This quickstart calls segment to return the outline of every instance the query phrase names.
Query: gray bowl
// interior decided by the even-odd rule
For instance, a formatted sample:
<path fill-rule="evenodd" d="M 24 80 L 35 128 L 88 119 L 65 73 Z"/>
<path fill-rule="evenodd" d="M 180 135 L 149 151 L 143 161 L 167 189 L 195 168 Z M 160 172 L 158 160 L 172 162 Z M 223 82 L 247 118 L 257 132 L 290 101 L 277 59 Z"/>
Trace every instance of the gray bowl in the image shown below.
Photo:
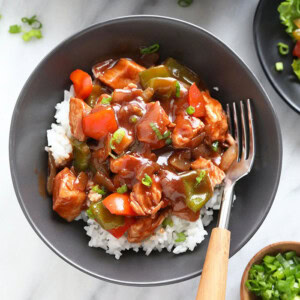
<path fill-rule="evenodd" d="M 100 59 L 132 52 L 140 46 L 158 42 L 161 46 L 161 59 L 171 56 L 178 59 L 202 76 L 210 89 L 215 86 L 219 87 L 219 91 L 212 94 L 223 103 L 252 98 L 254 106 L 254 118 L 257 137 L 257 155 L 253 170 L 250 175 L 241 180 L 236 187 L 237 199 L 233 208 L 230 223 L 232 235 L 230 255 L 234 255 L 253 235 L 261 225 L 269 211 L 276 193 L 281 172 L 282 146 L 279 124 L 271 104 L 265 92 L 255 77 L 243 62 L 225 45 L 205 30 L 191 24 L 170 18 L 151 16 L 131 16 L 112 20 L 92 26 L 72 36 L 55 48 L 37 67 L 27 81 L 20 95 L 14 110 L 11 126 L 9 147 L 11 172 L 15 190 L 21 207 L 30 224 L 46 245 L 67 262 L 82 271 L 97 278 L 120 284 L 144 286 L 168 284 L 186 280 L 201 274 L 209 237 L 193 251 L 180 255 L 175 255 L 166 251 L 152 253 L 147 258 L 142 251 L 138 253 L 128 251 L 118 260 L 99 249 L 88 247 L 88 238 L 85 234 L 82 222 L 66 223 L 53 213 L 51 207 L 52 201 L 50 197 L 44 197 L 39 193 L 38 177 L 47 175 L 47 155 L 44 148 L 46 144 L 46 131 L 54 120 L 55 105 L 63 99 L 63 90 L 70 87 L 69 74 L 77 67 L 89 71 L 94 62 Z M 215 225 L 215 221 L 207 228 L 208 234 Z"/>

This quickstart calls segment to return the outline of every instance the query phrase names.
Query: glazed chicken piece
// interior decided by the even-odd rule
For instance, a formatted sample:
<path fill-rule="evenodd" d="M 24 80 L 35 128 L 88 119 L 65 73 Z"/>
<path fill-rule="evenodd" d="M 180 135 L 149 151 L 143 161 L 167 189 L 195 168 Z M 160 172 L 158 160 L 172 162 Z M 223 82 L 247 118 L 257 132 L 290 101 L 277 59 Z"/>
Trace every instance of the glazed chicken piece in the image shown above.
<path fill-rule="evenodd" d="M 139 73 L 145 70 L 145 68 L 131 60 L 125 58 L 121 58 L 114 66 L 106 68 L 102 68 L 101 71 L 97 70 L 97 65 L 93 67 L 93 72 L 96 78 L 97 78 L 104 83 L 114 89 L 122 89 L 127 86 L 131 83 L 136 84 L 139 82 Z M 109 65 L 112 62 L 108 62 Z"/>
<path fill-rule="evenodd" d="M 173 126 L 164 110 L 161 106 L 159 101 L 155 101 L 157 102 L 152 102 L 147 104 L 147 110 L 145 114 L 141 119 L 137 125 L 137 137 L 139 141 L 146 143 L 150 145 L 152 149 L 157 149 L 165 146 L 165 139 L 159 138 L 153 128 L 154 127 L 160 132 L 161 136 L 167 131 L 168 131 L 168 127 L 172 127 Z"/>
<path fill-rule="evenodd" d="M 193 139 L 203 130 L 205 126 L 203 122 L 199 119 L 195 117 L 188 115 L 185 111 L 181 111 L 177 116 L 175 120 L 176 125 L 172 134 L 172 138 L 173 146 L 176 148 L 182 148 L 194 146 L 192 144 Z"/>
<path fill-rule="evenodd" d="M 86 104 L 83 100 L 76 98 L 71 98 L 70 101 L 69 118 L 69 122 L 71 130 L 72 135 L 78 140 L 83 142 L 86 138 L 86 137 L 83 131 L 82 122 L 83 117 L 87 116 L 91 111 L 92 110 L 90 106 Z"/>
<path fill-rule="evenodd" d="M 159 169 L 159 165 L 153 161 L 147 158 L 137 155 L 126 154 L 118 158 L 110 161 L 110 168 L 113 173 L 117 173 L 114 179 L 115 186 L 119 186 L 125 183 L 127 184 L 129 188 L 132 188 L 135 183 L 139 180 L 141 181 L 147 173 L 150 176 Z"/>
<path fill-rule="evenodd" d="M 137 97 L 141 97 L 143 94 L 143 90 L 139 89 L 138 89 L 136 84 L 131 83 L 126 87 L 123 89 L 115 89 L 112 96 L 112 103 L 117 103 L 128 102 L 133 100 L 137 98 Z"/>
<path fill-rule="evenodd" d="M 161 199 L 162 195 L 162 189 L 159 180 L 158 176 L 154 175 L 150 178 L 152 179 L 152 183 L 150 187 L 146 186 L 140 182 L 136 183 L 133 187 L 133 190 L 130 195 L 130 204 L 133 210 L 140 216 L 153 215 L 155 214 L 163 207 L 164 203 Z"/>
<path fill-rule="evenodd" d="M 214 164 L 209 160 L 199 157 L 198 159 L 194 161 L 191 165 L 192 169 L 196 170 L 197 169 L 203 169 L 207 171 L 210 177 L 212 188 L 213 188 L 217 185 L 221 184 L 225 177 L 225 174 L 223 170 L 222 170 Z"/>
<path fill-rule="evenodd" d="M 167 216 L 169 214 L 169 210 L 164 210 L 164 211 L 157 214 L 155 218 L 149 217 L 151 216 L 147 217 L 139 218 L 134 224 L 129 227 L 127 234 L 128 232 L 127 238 L 129 242 L 134 243 L 138 243 L 142 241 L 151 235 L 155 230 L 163 221 Z"/>
<path fill-rule="evenodd" d="M 60 172 L 56 176 L 54 180 L 53 189 L 53 210 L 57 212 L 60 216 L 70 222 L 76 218 L 80 213 L 83 205 L 86 199 L 85 189 L 88 179 L 87 175 L 82 171 L 77 177 L 72 173 L 70 169 L 66 167 Z"/>
<path fill-rule="evenodd" d="M 205 127 L 205 131 L 208 138 L 212 141 L 218 140 L 224 142 L 226 138 L 227 134 L 228 128 L 227 118 L 225 112 L 224 113 L 221 103 L 211 97 L 210 96 L 208 92 L 204 92 L 203 95 L 206 105 L 205 103 L 205 108 L 206 114 L 204 118 Z"/>

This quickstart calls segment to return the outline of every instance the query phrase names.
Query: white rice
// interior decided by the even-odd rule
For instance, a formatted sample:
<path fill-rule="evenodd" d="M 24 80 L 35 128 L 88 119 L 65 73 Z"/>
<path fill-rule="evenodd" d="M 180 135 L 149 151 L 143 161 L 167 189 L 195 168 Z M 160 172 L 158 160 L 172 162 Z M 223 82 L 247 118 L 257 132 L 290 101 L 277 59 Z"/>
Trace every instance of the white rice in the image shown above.
<path fill-rule="evenodd" d="M 213 210 L 218 210 L 220 207 L 222 187 L 215 189 L 214 195 L 201 210 L 199 219 L 195 222 L 190 222 L 172 215 L 173 227 L 168 226 L 164 229 L 160 226 L 153 235 L 141 243 L 129 243 L 125 235 L 117 239 L 101 227 L 96 221 L 88 218 L 86 213 L 82 212 L 75 220 L 83 219 L 88 225 L 84 227 L 87 235 L 91 238 L 88 245 L 91 247 L 98 247 L 104 249 L 109 254 L 114 255 L 118 260 L 124 250 L 132 249 L 137 252 L 141 249 L 148 255 L 154 250 L 162 251 L 164 249 L 175 254 L 186 252 L 188 250 L 193 251 L 196 246 L 202 242 L 207 234 L 203 226 L 208 226 L 213 219 Z M 69 158 L 72 151 L 72 146 L 69 139 L 71 135 L 69 124 L 69 102 L 74 93 L 72 85 L 70 91 L 65 91 L 64 100 L 56 105 L 56 111 L 55 118 L 57 123 L 51 124 L 51 129 L 47 130 L 48 147 L 44 147 L 46 151 L 51 151 L 57 165 L 63 164 Z M 184 233 L 186 237 L 185 241 L 181 242 L 176 242 L 177 237 L 177 233 Z"/>

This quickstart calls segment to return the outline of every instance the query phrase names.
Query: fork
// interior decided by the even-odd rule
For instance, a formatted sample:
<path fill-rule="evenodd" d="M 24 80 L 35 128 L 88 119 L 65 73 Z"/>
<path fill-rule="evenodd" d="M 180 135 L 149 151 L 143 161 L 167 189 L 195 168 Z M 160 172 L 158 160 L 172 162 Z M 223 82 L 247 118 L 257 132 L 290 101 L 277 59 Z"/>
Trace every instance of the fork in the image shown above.
<path fill-rule="evenodd" d="M 234 188 L 237 181 L 248 174 L 252 168 L 255 156 L 255 135 L 253 125 L 253 118 L 251 106 L 251 102 L 248 98 L 247 103 L 248 127 L 247 124 L 244 101 L 240 101 L 240 122 L 239 122 L 236 102 L 232 104 L 233 110 L 231 113 L 231 106 L 227 103 L 227 115 L 229 126 L 229 131 L 234 138 L 237 144 L 238 153 L 237 158 L 232 164 L 228 170 L 224 182 L 224 188 L 222 196 L 221 207 L 218 220 L 217 227 L 213 229 L 210 238 L 205 260 L 196 300 L 225 300 L 230 242 L 230 233 L 228 227 L 234 192 Z"/>

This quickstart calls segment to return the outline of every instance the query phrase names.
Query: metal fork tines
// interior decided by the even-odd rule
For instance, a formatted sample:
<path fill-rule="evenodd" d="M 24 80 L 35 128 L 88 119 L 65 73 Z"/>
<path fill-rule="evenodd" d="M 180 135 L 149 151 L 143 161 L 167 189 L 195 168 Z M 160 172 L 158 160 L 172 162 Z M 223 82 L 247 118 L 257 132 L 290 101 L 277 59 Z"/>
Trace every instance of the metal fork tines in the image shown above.
<path fill-rule="evenodd" d="M 255 135 L 253 123 L 253 117 L 251 105 L 251 102 L 248 98 L 246 105 L 240 100 L 239 110 L 235 102 L 231 105 L 227 103 L 227 115 L 229 127 L 229 131 L 236 141 L 238 154 L 236 161 L 234 161 L 228 170 L 224 182 L 224 189 L 218 223 L 218 227 L 225 228 L 227 229 L 229 221 L 234 191 L 234 187 L 237 181 L 248 174 L 251 170 L 254 162 L 256 148 L 255 147 Z"/>

